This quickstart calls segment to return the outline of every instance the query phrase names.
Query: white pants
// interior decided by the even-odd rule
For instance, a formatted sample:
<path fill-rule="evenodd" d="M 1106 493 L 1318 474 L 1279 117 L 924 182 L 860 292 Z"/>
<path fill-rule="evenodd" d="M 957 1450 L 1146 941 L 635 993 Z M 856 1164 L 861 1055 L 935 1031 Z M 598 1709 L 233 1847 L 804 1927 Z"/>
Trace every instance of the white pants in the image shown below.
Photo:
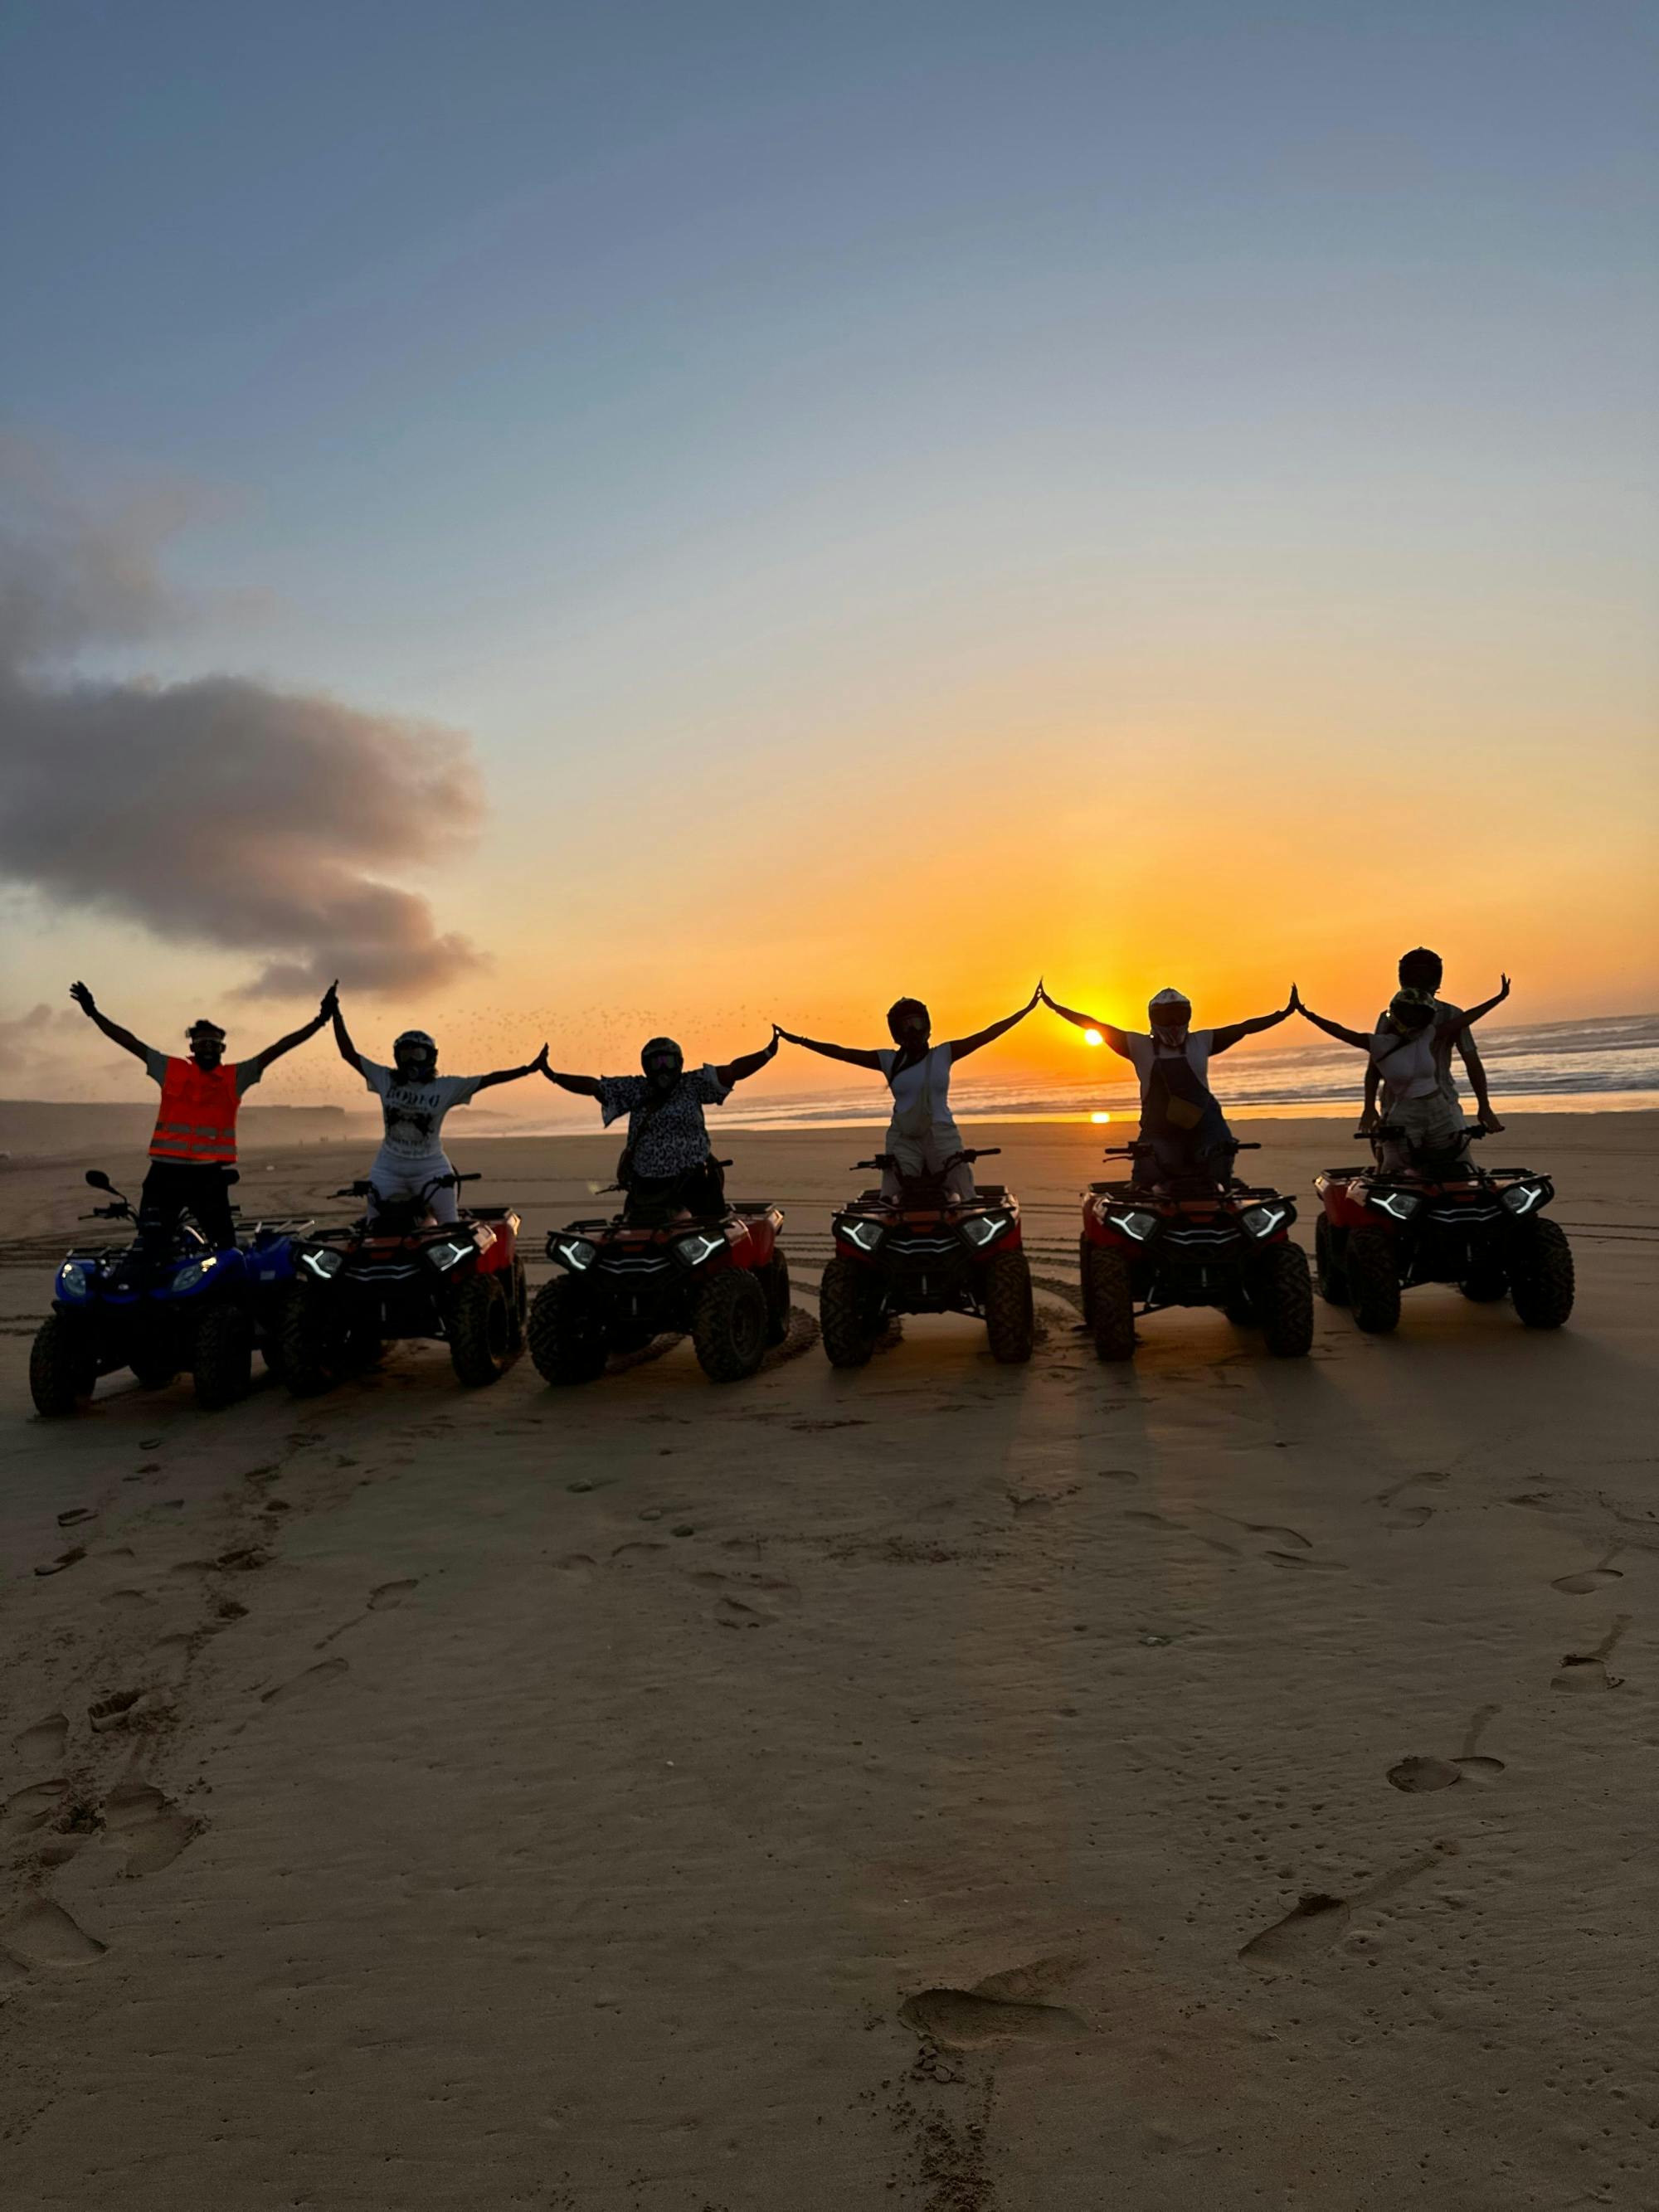
<path fill-rule="evenodd" d="M 923 1137 L 908 1136 L 890 1125 L 883 1149 L 898 1162 L 898 1171 L 890 1167 L 884 1170 L 881 1189 L 883 1198 L 896 1199 L 900 1195 L 899 1171 L 908 1175 L 941 1173 L 950 1155 L 964 1148 L 962 1136 L 952 1121 L 936 1122 Z M 971 1164 L 963 1161 L 950 1171 L 945 1186 L 948 1198 L 958 1202 L 970 1202 L 975 1194 Z"/>
<path fill-rule="evenodd" d="M 453 1173 L 452 1164 L 445 1155 L 438 1154 L 423 1160 L 413 1160 L 382 1153 L 377 1155 L 368 1178 L 383 1200 L 416 1197 L 434 1177 Z M 457 1194 L 453 1187 L 434 1190 L 428 1200 L 433 1218 L 441 1224 L 453 1224 L 458 1217 Z M 376 1210 L 372 1200 L 369 1212 L 372 1218 Z"/>

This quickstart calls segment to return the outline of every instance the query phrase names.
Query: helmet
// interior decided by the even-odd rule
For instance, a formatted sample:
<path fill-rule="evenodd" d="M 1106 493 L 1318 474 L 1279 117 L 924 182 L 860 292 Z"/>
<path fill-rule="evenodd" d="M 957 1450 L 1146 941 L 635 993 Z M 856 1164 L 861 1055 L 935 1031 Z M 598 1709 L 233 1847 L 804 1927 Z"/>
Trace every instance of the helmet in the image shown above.
<path fill-rule="evenodd" d="M 1428 948 L 1420 946 L 1401 955 L 1398 965 L 1399 981 L 1403 988 L 1413 989 L 1425 989 L 1431 993 L 1437 991 L 1443 976 L 1443 964 L 1440 956 Z"/>
<path fill-rule="evenodd" d="M 393 1042 L 394 1062 L 404 1060 L 418 1064 L 423 1062 L 429 1067 L 436 1065 L 438 1048 L 434 1039 L 425 1030 L 411 1029 L 401 1033 Z"/>
<path fill-rule="evenodd" d="M 227 1032 L 222 1026 L 204 1018 L 191 1023 L 186 1033 L 190 1040 L 203 1039 L 224 1042 Z"/>
<path fill-rule="evenodd" d="M 1390 1002 L 1389 1014 L 1396 1028 L 1407 1034 L 1417 1034 L 1428 1026 L 1434 1019 L 1436 1001 L 1431 990 L 1406 987 L 1395 994 Z"/>
<path fill-rule="evenodd" d="M 890 1033 L 896 1042 L 901 1038 L 902 1026 L 907 1016 L 919 1015 L 925 1025 L 931 1027 L 931 1016 L 925 1003 L 913 997 L 903 997 L 895 1001 L 888 1012 L 887 1019 Z"/>
<path fill-rule="evenodd" d="M 667 1036 L 656 1036 L 648 1041 L 641 1052 L 641 1068 L 649 1073 L 653 1060 L 663 1060 L 671 1059 L 679 1065 L 684 1066 L 684 1052 L 678 1041 Z"/>
<path fill-rule="evenodd" d="M 1185 1030 L 1190 1026 L 1192 1010 L 1190 1001 L 1182 994 L 1171 988 L 1165 988 L 1153 997 L 1148 1004 L 1149 1022 L 1154 1030 Z"/>

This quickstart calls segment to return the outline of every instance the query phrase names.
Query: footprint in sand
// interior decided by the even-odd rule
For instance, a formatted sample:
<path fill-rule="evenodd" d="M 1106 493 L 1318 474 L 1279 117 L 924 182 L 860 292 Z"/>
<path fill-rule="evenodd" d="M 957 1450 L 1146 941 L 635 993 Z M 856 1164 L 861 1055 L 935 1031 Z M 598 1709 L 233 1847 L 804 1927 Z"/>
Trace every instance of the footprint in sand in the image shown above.
<path fill-rule="evenodd" d="M 155 1786 L 130 1781 L 118 1785 L 105 1801 L 103 1811 L 106 1831 L 120 1839 L 128 1853 L 122 1871 L 125 1878 L 142 1878 L 161 1870 L 181 1855 L 204 1827 L 205 1823 L 184 1813 Z"/>
<path fill-rule="evenodd" d="M 370 1611 L 394 1608 L 402 1605 L 418 1585 L 418 1578 L 408 1578 L 386 1583 L 374 1589 L 369 1595 L 368 1605 Z"/>
<path fill-rule="evenodd" d="M 1613 1691 L 1623 1686 L 1624 1677 L 1613 1674 L 1606 1663 L 1623 1637 L 1632 1616 L 1627 1614 L 1617 1616 L 1607 1633 L 1589 1654 L 1566 1653 L 1562 1657 L 1559 1668 L 1552 1680 L 1553 1690 L 1573 1692 Z"/>
<path fill-rule="evenodd" d="M 1046 2000 L 1048 1990 L 1068 1978 L 1081 1961 L 1058 1958 L 988 1976 L 967 1990 L 941 1985 L 920 1992 L 903 2002 L 899 2016 L 905 2025 L 942 2049 L 962 2051 L 1076 2041 L 1091 2034 L 1088 2025 L 1077 2012 Z"/>
<path fill-rule="evenodd" d="M 12 1738 L 13 1750 L 20 1759 L 32 1763 L 37 1761 L 55 1765 L 61 1758 L 67 1739 L 69 1724 L 66 1714 L 58 1711 L 48 1715 L 22 1729 Z"/>
<path fill-rule="evenodd" d="M 50 1563 L 36 1565 L 33 1571 L 36 1576 L 43 1577 L 57 1575 L 83 1560 L 87 1555 L 85 1546 L 76 1546 L 64 1552 Z"/>
<path fill-rule="evenodd" d="M 1457 1755 L 1450 1760 L 1414 1754 L 1403 1759 L 1388 1771 L 1387 1779 L 1395 1788 L 1410 1795 L 1440 1790 L 1466 1781 L 1479 1783 L 1492 1781 L 1504 1771 L 1504 1761 L 1479 1753 L 1476 1747 L 1482 1733 L 1501 1708 L 1491 1704 L 1479 1709 L 1472 1717 Z"/>
<path fill-rule="evenodd" d="M 104 1954 L 108 1947 L 86 1932 L 63 1907 L 46 1897 L 34 1897 L 0 1924 L 0 1948 L 21 1965 L 67 1969 L 88 1963 Z"/>
<path fill-rule="evenodd" d="M 710 1569 L 695 1572 L 690 1578 L 701 1588 L 716 1594 L 714 1617 L 721 1626 L 735 1629 L 759 1628 L 775 1623 L 801 1605 L 801 1591 L 787 1577 L 759 1571 L 743 1576 L 730 1576 Z"/>
<path fill-rule="evenodd" d="M 1438 1863 L 1443 1856 L 1455 1856 L 1459 1846 L 1453 1841 L 1443 1841 L 1418 1858 L 1371 1882 L 1349 1899 L 1321 1892 L 1305 1893 L 1290 1912 L 1240 1947 L 1238 1956 L 1267 1966 L 1294 1965 L 1327 1948 L 1347 1926 L 1355 1911 L 1393 1893 Z"/>
<path fill-rule="evenodd" d="M 1610 1564 L 1619 1554 L 1619 1546 L 1609 1550 L 1595 1567 L 1555 1578 L 1551 1586 L 1566 1595 L 1590 1595 L 1611 1582 L 1622 1579 L 1622 1572 Z"/>
<path fill-rule="evenodd" d="M 25 1786 L 0 1802 L 0 1842 L 12 1840 L 40 1829 L 59 1810 L 70 1787 L 66 1778 L 58 1778 Z"/>
<path fill-rule="evenodd" d="M 304 1670 L 298 1675 L 262 1693 L 261 1702 L 268 1705 L 283 1702 L 336 1680 L 348 1669 L 349 1662 L 343 1656 L 334 1656 Z"/>

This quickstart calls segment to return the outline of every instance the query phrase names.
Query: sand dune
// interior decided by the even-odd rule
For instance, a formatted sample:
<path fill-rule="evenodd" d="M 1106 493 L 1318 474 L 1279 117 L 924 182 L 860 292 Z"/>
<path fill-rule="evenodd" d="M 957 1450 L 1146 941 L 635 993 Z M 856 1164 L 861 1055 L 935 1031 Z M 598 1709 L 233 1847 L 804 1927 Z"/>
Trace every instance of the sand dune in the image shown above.
<path fill-rule="evenodd" d="M 151 2212 L 467 2207 L 641 2212 L 1085 2212 L 1295 2205 L 1299 2212 L 1539 2212 L 1656 2203 L 1654 1757 L 1659 1730 L 1659 1503 L 1652 1428 L 1658 1116 L 1528 1116 L 1492 1152 L 1554 1170 L 1579 1260 L 1579 1312 L 1559 1338 L 1438 1291 L 1412 1293 L 1398 1338 L 1370 1341 L 1322 1309 L 1310 1361 L 1270 1364 L 1218 1315 L 1155 1317 L 1133 1371 L 1101 1369 L 1074 1324 L 1074 1196 L 1099 1138 L 1071 1125 L 981 1131 L 1026 1201 L 1045 1333 L 1029 1370 L 997 1369 L 972 1324 L 921 1321 L 861 1374 L 834 1375 L 815 1346 L 811 1281 L 866 1133 L 738 1137 L 732 1190 L 782 1200 L 800 1310 L 792 1339 L 750 1384 L 714 1389 L 681 1345 L 578 1393 L 550 1394 L 524 1365 L 489 1393 L 460 1393 L 440 1347 L 403 1348 L 362 1382 L 301 1406 L 266 1384 L 221 1417 L 116 1381 L 71 1425 L 29 1416 L 26 1346 L 79 1195 L 70 1164 L 7 1164 L 0 1415 L 6 1722 L 0 1734 L 0 2027 L 8 2204 Z M 615 1159 L 615 1139 L 475 1141 L 461 1159 L 524 1206 L 533 1247 Z M 360 1156 L 314 1145 L 245 1163 L 247 1206 L 319 1206 Z M 1347 1125 L 1256 1122 L 1258 1171 L 1301 1192 Z"/>

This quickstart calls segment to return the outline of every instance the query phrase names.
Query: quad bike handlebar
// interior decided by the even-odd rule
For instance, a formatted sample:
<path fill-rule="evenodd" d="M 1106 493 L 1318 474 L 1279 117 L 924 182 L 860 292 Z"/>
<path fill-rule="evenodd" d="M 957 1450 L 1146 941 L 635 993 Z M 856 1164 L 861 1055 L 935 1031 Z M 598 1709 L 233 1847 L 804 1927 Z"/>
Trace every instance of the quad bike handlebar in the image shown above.
<path fill-rule="evenodd" d="M 1119 1157 L 1133 1158 L 1136 1152 L 1152 1149 L 1150 1140 L 1140 1140 L 1134 1144 L 1103 1148 L 1103 1158 Z M 1260 1141 L 1240 1141 L 1227 1147 L 1234 1152 L 1262 1149 Z"/>
<path fill-rule="evenodd" d="M 972 1163 L 981 1158 L 999 1155 L 1003 1148 L 998 1146 L 975 1149 L 962 1149 L 949 1156 L 939 1173 L 947 1173 L 957 1165 Z M 871 1158 L 854 1163 L 854 1170 L 892 1168 L 902 1171 L 895 1156 L 889 1153 L 878 1153 Z"/>
<path fill-rule="evenodd" d="M 1357 1127 L 1353 1133 L 1356 1139 L 1413 1142 L 1410 1133 L 1399 1125 L 1382 1121 L 1370 1128 Z M 1461 1133 L 1462 1140 L 1474 1141 L 1484 1138 L 1489 1132 L 1480 1123 L 1465 1123 Z M 1423 1148 L 1434 1151 L 1449 1149 L 1449 1145 L 1459 1140 L 1459 1133 L 1453 1133 L 1445 1144 L 1437 1144 Z"/>
<path fill-rule="evenodd" d="M 465 1173 L 450 1171 L 434 1177 L 423 1185 L 418 1195 L 418 1202 L 424 1203 L 437 1191 L 481 1179 L 481 1170 Z M 343 1198 L 371 1198 L 380 1203 L 386 1202 L 370 1180 L 359 1180 L 336 1191 L 335 1196 Z M 393 1204 L 406 1201 L 392 1200 Z"/>

